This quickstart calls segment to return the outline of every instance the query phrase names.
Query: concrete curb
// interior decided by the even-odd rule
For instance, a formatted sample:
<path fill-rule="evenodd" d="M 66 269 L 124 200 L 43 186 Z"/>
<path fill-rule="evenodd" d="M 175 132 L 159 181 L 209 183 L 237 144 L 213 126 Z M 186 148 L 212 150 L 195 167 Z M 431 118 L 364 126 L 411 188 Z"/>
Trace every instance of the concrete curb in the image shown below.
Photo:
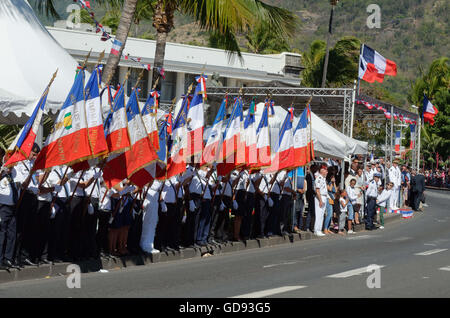
<path fill-rule="evenodd" d="M 446 191 L 450 191 L 450 188 L 444 188 L 429 186 L 425 186 L 425 189 L 437 190 Z"/>
<path fill-rule="evenodd" d="M 249 240 L 245 242 L 232 242 L 212 247 L 205 247 L 193 249 L 185 249 L 178 252 L 168 252 L 155 254 L 135 255 L 114 258 L 90 260 L 74 263 L 80 266 L 82 273 L 95 272 L 99 271 L 100 269 L 111 270 L 126 268 L 132 266 L 139 266 L 199 257 L 205 257 L 211 255 L 218 255 L 233 252 L 252 249 L 269 247 L 283 244 L 300 242 L 312 239 L 318 239 L 313 233 L 301 231 L 299 234 L 294 233 L 288 236 L 276 236 L 264 239 Z M 0 284 L 7 282 L 47 278 L 67 275 L 67 266 L 72 263 L 60 263 L 54 264 L 43 265 L 36 267 L 26 267 L 19 270 L 13 269 L 6 271 L 0 271 Z M 385 225 L 393 221 L 401 218 L 401 214 L 389 214 L 385 216 Z M 354 226 L 355 233 L 365 231 L 364 224 Z"/>

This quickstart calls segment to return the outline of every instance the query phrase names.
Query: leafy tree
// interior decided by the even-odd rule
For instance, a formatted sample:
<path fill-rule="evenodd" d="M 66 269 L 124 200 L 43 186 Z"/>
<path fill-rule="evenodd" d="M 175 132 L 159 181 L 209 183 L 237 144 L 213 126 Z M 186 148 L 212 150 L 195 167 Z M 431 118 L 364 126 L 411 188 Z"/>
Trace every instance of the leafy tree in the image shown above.
<path fill-rule="evenodd" d="M 247 45 L 250 52 L 258 54 L 272 54 L 290 51 L 290 47 L 286 38 L 280 37 L 280 35 L 275 33 L 273 29 L 266 23 L 261 23 L 252 30 L 253 31 L 248 33 L 245 37 L 247 41 Z"/>

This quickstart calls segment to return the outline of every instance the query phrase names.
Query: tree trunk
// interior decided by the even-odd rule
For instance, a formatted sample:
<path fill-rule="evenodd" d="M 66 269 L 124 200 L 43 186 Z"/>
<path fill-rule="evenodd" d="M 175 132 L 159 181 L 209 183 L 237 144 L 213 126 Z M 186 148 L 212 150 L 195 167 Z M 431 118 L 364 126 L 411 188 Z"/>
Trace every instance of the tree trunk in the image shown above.
<path fill-rule="evenodd" d="M 119 41 L 123 43 L 119 51 L 119 55 L 118 56 L 111 54 L 109 54 L 108 60 L 103 72 L 102 78 L 105 84 L 109 84 L 115 72 L 118 65 L 124 48 L 127 40 L 128 34 L 132 25 L 133 19 L 135 13 L 138 0 L 125 0 L 122 13 L 119 24 L 116 34 L 115 38 Z"/>
<path fill-rule="evenodd" d="M 166 1 L 165 6 L 163 0 L 158 0 L 153 18 L 153 25 L 156 29 L 157 33 L 155 55 L 153 68 L 152 81 L 154 84 L 160 75 L 157 68 L 161 68 L 164 66 L 164 62 L 166 43 L 168 34 L 172 29 L 174 25 L 174 12 L 176 9 L 177 4 L 173 1 Z M 161 85 L 161 81 L 159 81 L 156 89 L 160 90 Z"/>

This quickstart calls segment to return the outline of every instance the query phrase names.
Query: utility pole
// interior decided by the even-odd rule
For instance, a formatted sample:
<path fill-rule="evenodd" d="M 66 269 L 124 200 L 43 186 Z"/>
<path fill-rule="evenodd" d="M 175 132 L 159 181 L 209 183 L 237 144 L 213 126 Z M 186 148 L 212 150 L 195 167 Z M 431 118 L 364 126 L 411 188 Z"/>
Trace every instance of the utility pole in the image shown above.
<path fill-rule="evenodd" d="M 339 0 L 330 0 L 331 8 L 330 18 L 329 23 L 329 28 L 327 38 L 326 50 L 326 54 L 324 64 L 322 83 L 321 88 L 325 88 L 328 64 L 329 56 L 329 50 L 330 40 L 332 32 L 332 24 L 334 9 L 337 4 L 338 4 Z"/>

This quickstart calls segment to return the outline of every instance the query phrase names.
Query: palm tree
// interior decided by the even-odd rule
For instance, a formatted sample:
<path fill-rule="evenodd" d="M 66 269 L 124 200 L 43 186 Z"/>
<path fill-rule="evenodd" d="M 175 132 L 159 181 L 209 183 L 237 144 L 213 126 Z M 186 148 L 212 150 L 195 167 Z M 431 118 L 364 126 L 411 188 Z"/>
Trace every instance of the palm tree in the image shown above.
<path fill-rule="evenodd" d="M 125 45 L 126 39 L 131 25 L 138 1 L 144 1 L 151 2 L 153 9 L 153 25 L 157 32 L 154 64 L 153 81 L 159 76 L 156 68 L 162 68 L 164 64 L 165 50 L 168 33 L 174 28 L 174 13 L 178 11 L 193 18 L 203 30 L 214 32 L 222 37 L 225 49 L 230 53 L 230 58 L 236 54 L 241 57 L 239 46 L 236 39 L 236 34 L 244 32 L 261 23 L 267 23 L 274 32 L 284 37 L 293 36 L 297 25 L 296 15 L 287 10 L 266 4 L 260 0 L 230 0 L 226 1 L 222 0 L 124 0 L 124 11 L 115 37 Z M 119 62 L 119 57 L 110 55 L 104 73 L 105 80 L 112 77 L 108 74 L 113 74 Z"/>
<path fill-rule="evenodd" d="M 421 151 L 428 162 L 435 163 L 435 161 L 436 153 L 438 152 L 438 148 L 440 147 L 444 140 L 443 138 L 431 132 L 429 126 L 423 126 L 421 132 L 421 142 L 423 146 L 422 145 Z"/>
<path fill-rule="evenodd" d="M 271 54 L 280 53 L 284 51 L 290 51 L 289 45 L 285 39 L 280 37 L 276 34 L 273 31 L 266 23 L 261 23 L 245 36 L 249 50 L 253 53 L 260 54 Z"/>

